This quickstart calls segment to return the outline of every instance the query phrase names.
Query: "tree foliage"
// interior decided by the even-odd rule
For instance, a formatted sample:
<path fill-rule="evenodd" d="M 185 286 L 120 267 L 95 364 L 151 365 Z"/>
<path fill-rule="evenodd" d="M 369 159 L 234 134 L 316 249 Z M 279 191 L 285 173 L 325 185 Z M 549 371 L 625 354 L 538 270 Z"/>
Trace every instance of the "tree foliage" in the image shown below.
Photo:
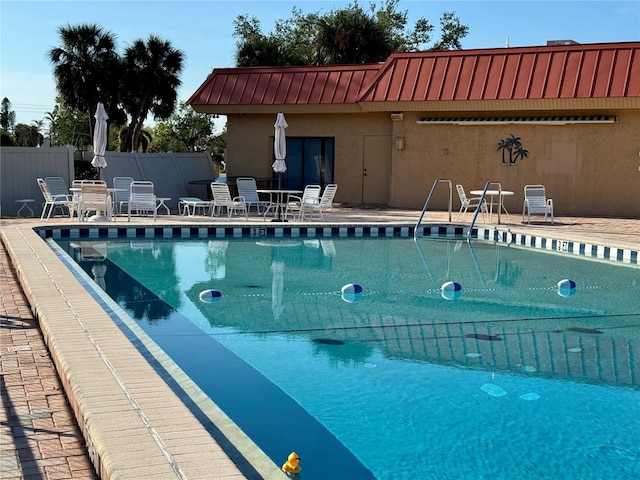
<path fill-rule="evenodd" d="M 49 52 L 49 58 L 54 67 L 54 75 L 60 100 L 63 106 L 88 113 L 92 126 L 95 122 L 94 115 L 99 101 L 103 103 L 111 121 L 116 123 L 124 121 L 124 115 L 119 105 L 118 96 L 120 89 L 121 62 L 116 50 L 115 35 L 94 24 L 82 24 L 74 26 L 68 25 L 58 29 L 62 46 L 52 48 Z"/>
<path fill-rule="evenodd" d="M 52 112 L 47 112 L 46 120 L 49 125 L 49 135 L 51 139 L 52 145 L 71 145 L 81 150 L 87 150 L 92 143 L 92 137 L 89 131 L 90 114 L 86 111 L 80 111 L 65 105 L 59 100 Z"/>
<path fill-rule="evenodd" d="M 414 51 L 425 49 L 438 50 L 461 49 L 461 41 L 468 33 L 468 27 L 461 24 L 459 18 L 452 12 L 444 12 L 440 19 L 441 38 L 433 43 L 432 36 L 435 28 L 427 19 L 421 18 L 416 21 L 412 28 L 408 28 L 408 11 L 398 11 L 399 0 L 384 0 L 379 6 L 372 2 L 367 11 L 356 2 L 343 9 L 335 9 L 323 14 L 319 12 L 306 14 L 294 6 L 290 19 L 277 21 L 273 32 L 264 35 L 258 18 L 245 15 L 238 16 L 234 23 L 234 35 L 237 39 L 236 64 L 241 67 L 256 66 L 314 65 L 357 63 L 368 63 L 384 61 L 392 52 Z"/>
<path fill-rule="evenodd" d="M 177 102 L 177 88 L 182 84 L 179 75 L 183 67 L 184 53 L 172 47 L 171 43 L 151 34 L 146 41 L 137 40 L 126 49 L 123 60 L 124 70 L 123 76 L 126 87 L 123 93 L 123 105 L 130 117 L 129 131 L 124 145 L 125 151 L 137 150 L 144 121 L 150 112 L 156 120 L 165 120 L 174 112 Z"/>
<path fill-rule="evenodd" d="M 13 131 L 15 123 L 16 114 L 12 109 L 11 103 L 7 97 L 4 97 L 1 103 L 0 112 L 0 128 L 5 132 L 9 132 Z"/>
<path fill-rule="evenodd" d="M 199 152 L 212 150 L 215 128 L 214 119 L 209 115 L 195 112 L 191 107 L 181 102 L 177 111 L 165 122 L 159 122 L 154 129 L 154 138 L 149 148 L 150 152 L 164 152 L 168 151 L 179 152 Z"/>
<path fill-rule="evenodd" d="M 43 143 L 44 137 L 39 133 L 37 125 L 28 125 L 20 123 L 15 125 L 14 136 L 15 145 L 23 147 L 38 147 Z"/>
<path fill-rule="evenodd" d="M 153 35 L 144 40 L 140 39 L 134 41 L 120 57 L 116 50 L 115 35 L 94 24 L 59 27 L 61 46 L 53 48 L 48 53 L 54 68 L 60 110 L 68 108 L 76 112 L 87 112 L 87 133 L 91 138 L 92 126 L 95 122 L 94 115 L 98 102 L 103 102 L 107 111 L 110 125 L 121 127 L 128 124 L 127 131 L 120 143 L 124 152 L 138 150 L 140 144 L 148 145 L 150 138 L 142 138 L 142 128 L 147 115 L 151 114 L 156 120 L 168 118 L 175 109 L 177 98 L 177 89 L 181 82 L 179 76 L 182 69 L 184 53 L 172 47 L 170 42 Z"/>

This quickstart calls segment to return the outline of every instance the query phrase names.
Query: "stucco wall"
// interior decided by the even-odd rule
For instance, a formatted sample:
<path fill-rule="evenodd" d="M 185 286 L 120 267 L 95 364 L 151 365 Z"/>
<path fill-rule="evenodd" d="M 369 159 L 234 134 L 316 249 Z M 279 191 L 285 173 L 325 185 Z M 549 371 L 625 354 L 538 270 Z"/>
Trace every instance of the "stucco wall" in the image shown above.
<path fill-rule="evenodd" d="M 620 120 L 615 124 L 531 125 L 484 125 L 476 126 L 417 124 L 419 114 L 406 113 L 402 125 L 394 125 L 396 129 L 402 128 L 406 139 L 404 151 L 394 151 L 391 205 L 398 207 L 414 207 L 422 205 L 435 178 L 451 179 L 454 184 L 462 183 L 467 191 L 482 188 L 487 181 L 500 182 L 503 189 L 515 191 L 515 195 L 505 200 L 510 213 L 522 211 L 523 187 L 527 184 L 544 184 L 558 214 L 571 215 L 611 215 L 629 217 L 640 217 L 640 112 L 624 112 L 618 114 Z M 497 143 L 512 134 L 521 138 L 522 146 L 529 151 L 529 156 L 510 166 L 503 166 Z M 446 208 L 445 196 L 437 195 L 433 206 L 437 209 Z M 459 204 L 454 192 L 454 206 Z"/>
<path fill-rule="evenodd" d="M 286 113 L 285 117 L 289 126 L 286 130 L 286 136 L 303 137 L 335 137 L 335 151 L 334 180 L 339 186 L 335 200 L 337 202 L 361 203 L 362 198 L 363 141 L 364 135 L 390 135 L 392 128 L 388 113 L 358 114 L 294 114 Z M 249 114 L 245 115 L 228 115 L 227 120 L 227 176 L 244 176 L 265 177 L 274 176 L 271 167 L 273 160 L 273 143 L 275 115 Z"/>
<path fill-rule="evenodd" d="M 327 136 L 335 138 L 335 181 L 339 186 L 336 202 L 362 202 L 363 139 L 365 135 L 389 135 L 404 138 L 404 150 L 392 149 L 389 206 L 421 209 L 435 178 L 444 178 L 463 185 L 467 191 L 482 188 L 487 181 L 500 182 L 503 189 L 516 192 L 504 202 L 511 213 L 517 215 L 522 212 L 523 188 L 525 184 L 545 184 L 558 215 L 589 215 L 640 218 L 640 111 L 601 112 L 618 116 L 617 124 L 530 125 L 483 125 L 475 126 L 416 124 L 423 112 L 404 112 L 403 121 L 392 121 L 390 113 L 298 114 L 287 113 L 287 136 Z M 272 176 L 271 170 L 274 114 L 248 114 L 228 116 L 228 175 Z M 530 155 L 513 166 L 503 166 L 497 143 L 512 134 L 518 136 Z M 430 208 L 439 210 L 448 208 L 448 191 L 440 187 Z M 457 210 L 459 202 L 454 190 L 453 209 Z"/>

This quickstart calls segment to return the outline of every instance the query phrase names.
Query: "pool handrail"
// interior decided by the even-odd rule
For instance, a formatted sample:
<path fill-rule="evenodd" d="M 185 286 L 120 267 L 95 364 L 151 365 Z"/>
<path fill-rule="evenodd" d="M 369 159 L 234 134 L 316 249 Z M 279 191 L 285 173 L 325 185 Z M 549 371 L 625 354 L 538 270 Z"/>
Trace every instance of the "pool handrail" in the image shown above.
<path fill-rule="evenodd" d="M 485 200 L 486 193 L 490 185 L 496 185 L 498 188 L 498 197 L 501 198 L 502 192 L 502 188 L 500 183 L 495 181 L 488 181 L 485 185 L 479 201 L 479 205 L 482 205 Z M 481 210 L 479 207 L 475 211 L 467 233 L 467 240 L 470 240 L 472 233 L 477 217 Z M 501 222 L 501 209 L 499 204 L 498 209 L 498 226 Z"/>
<path fill-rule="evenodd" d="M 448 207 L 449 219 L 449 223 L 451 223 L 452 215 L 452 182 L 448 179 L 444 179 L 436 178 L 432 186 L 429 194 L 425 202 L 420 216 L 414 228 L 414 239 L 417 235 L 418 229 L 426 212 L 429 205 L 434 192 L 436 188 L 439 183 L 448 183 L 449 187 L 449 198 Z"/>

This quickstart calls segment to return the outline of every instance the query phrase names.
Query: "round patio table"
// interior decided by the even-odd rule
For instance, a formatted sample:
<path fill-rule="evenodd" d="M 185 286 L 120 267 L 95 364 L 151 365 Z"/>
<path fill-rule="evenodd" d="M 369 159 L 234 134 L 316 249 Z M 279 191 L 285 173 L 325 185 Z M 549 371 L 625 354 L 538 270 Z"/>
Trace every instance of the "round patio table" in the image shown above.
<path fill-rule="evenodd" d="M 496 205 L 498 212 L 498 223 L 500 223 L 500 212 L 504 211 L 510 219 L 510 214 L 504 206 L 503 201 L 503 197 L 508 196 L 513 196 L 515 192 L 506 190 L 487 190 L 486 193 L 483 190 L 472 190 L 469 192 L 473 195 L 481 196 L 484 192 L 485 193 L 485 199 L 488 195 L 489 199 L 489 202 L 487 202 L 489 206 L 489 222 L 492 223 L 493 206 Z M 495 196 L 498 199 L 494 199 Z"/>

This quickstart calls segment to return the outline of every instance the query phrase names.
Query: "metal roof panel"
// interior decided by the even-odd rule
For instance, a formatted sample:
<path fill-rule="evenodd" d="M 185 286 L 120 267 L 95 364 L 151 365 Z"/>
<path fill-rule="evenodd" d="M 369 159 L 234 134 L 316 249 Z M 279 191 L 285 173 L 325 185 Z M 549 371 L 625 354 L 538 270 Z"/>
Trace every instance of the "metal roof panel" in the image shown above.
<path fill-rule="evenodd" d="M 640 96 L 640 42 L 588 44 L 431 52 L 394 53 L 382 64 L 287 67 L 266 67 L 215 69 L 187 102 L 193 106 L 274 105 L 331 105 L 371 103 L 378 105 L 389 103 L 472 101 L 590 99 Z"/>

